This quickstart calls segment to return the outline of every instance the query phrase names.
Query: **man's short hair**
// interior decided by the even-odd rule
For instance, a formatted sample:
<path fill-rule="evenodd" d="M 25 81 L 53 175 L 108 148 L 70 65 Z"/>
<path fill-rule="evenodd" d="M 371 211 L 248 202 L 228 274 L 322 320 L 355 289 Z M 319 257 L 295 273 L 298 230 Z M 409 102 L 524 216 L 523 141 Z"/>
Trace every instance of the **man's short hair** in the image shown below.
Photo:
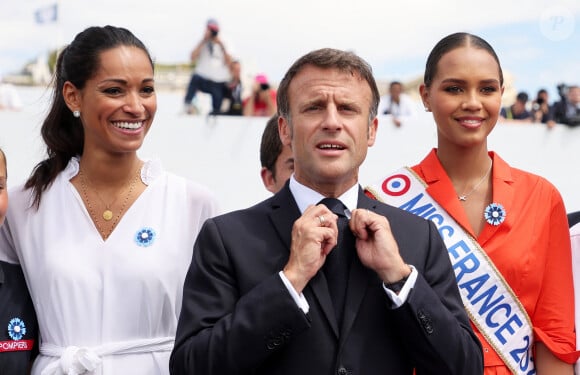
<path fill-rule="evenodd" d="M 376 117 L 380 96 L 372 71 L 371 65 L 355 54 L 351 52 L 328 48 L 324 48 L 310 52 L 297 60 L 287 71 L 278 88 L 277 95 L 277 105 L 279 115 L 289 120 L 290 113 L 289 102 L 289 87 L 293 78 L 307 66 L 312 66 L 324 69 L 335 69 L 352 74 L 356 74 L 368 83 L 372 94 L 369 112 L 370 117 L 369 121 Z"/>
<path fill-rule="evenodd" d="M 516 100 L 522 103 L 527 103 L 527 102 L 529 98 L 528 94 L 525 92 L 519 92 L 517 95 Z"/>
<path fill-rule="evenodd" d="M 261 166 L 267 169 L 276 177 L 276 162 L 283 149 L 283 145 L 279 137 L 278 124 L 278 115 L 274 114 L 268 121 L 262 135 L 260 149 L 260 158 Z"/>

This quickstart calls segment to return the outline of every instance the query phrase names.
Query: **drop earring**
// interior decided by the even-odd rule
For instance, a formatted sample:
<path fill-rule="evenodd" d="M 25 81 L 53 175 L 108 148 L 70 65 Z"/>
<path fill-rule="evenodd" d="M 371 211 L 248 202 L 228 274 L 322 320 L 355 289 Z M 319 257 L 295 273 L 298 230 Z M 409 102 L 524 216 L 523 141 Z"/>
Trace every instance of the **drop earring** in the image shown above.
<path fill-rule="evenodd" d="M 73 115 L 75 118 L 79 118 L 80 116 L 80 112 L 79 110 L 75 110 L 74 112 L 73 110 Z"/>

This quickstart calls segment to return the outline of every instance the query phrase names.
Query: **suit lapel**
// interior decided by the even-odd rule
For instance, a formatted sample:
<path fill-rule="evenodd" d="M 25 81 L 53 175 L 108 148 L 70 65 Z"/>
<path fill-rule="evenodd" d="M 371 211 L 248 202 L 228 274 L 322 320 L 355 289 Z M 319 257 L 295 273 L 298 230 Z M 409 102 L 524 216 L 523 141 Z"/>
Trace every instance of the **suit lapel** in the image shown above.
<path fill-rule="evenodd" d="M 271 199 L 271 210 L 269 214 L 270 220 L 271 220 L 276 231 L 282 240 L 288 252 L 290 250 L 291 240 L 291 233 L 293 224 L 300 216 L 300 212 L 290 191 L 287 184 L 284 188 Z"/>
<path fill-rule="evenodd" d="M 271 210 L 269 216 L 276 231 L 286 246 L 286 251 L 290 252 L 291 242 L 291 236 L 293 224 L 301 215 L 297 205 L 291 193 L 287 183 L 283 189 L 272 198 L 271 203 Z M 332 328 L 336 336 L 339 337 L 339 330 L 328 288 L 327 282 L 322 270 L 319 270 L 315 276 L 310 281 L 304 291 L 304 294 L 308 300 L 309 290 L 321 306 L 322 311 Z"/>
<path fill-rule="evenodd" d="M 322 270 L 319 270 L 315 276 L 311 279 L 306 289 L 310 289 L 315 297 L 318 301 L 320 305 L 324 315 L 331 326 L 334 333 L 337 338 L 339 337 L 339 329 L 337 319 L 335 314 L 333 304 L 330 295 L 326 278 Z"/>

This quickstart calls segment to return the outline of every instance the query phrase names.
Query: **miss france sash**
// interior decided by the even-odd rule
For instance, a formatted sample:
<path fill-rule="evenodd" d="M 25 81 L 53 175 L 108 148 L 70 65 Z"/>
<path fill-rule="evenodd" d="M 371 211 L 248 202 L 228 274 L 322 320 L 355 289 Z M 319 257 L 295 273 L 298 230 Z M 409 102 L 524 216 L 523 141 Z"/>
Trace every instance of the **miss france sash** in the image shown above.
<path fill-rule="evenodd" d="M 378 200 L 430 220 L 435 223 L 446 245 L 464 305 L 470 318 L 507 366 L 514 374 L 531 375 L 536 374 L 532 354 L 533 332 L 529 317 L 513 291 L 476 241 L 432 198 L 425 192 L 426 184 L 410 168 L 402 168 L 393 174 L 385 178 L 379 186 L 370 185 L 365 189 Z"/>

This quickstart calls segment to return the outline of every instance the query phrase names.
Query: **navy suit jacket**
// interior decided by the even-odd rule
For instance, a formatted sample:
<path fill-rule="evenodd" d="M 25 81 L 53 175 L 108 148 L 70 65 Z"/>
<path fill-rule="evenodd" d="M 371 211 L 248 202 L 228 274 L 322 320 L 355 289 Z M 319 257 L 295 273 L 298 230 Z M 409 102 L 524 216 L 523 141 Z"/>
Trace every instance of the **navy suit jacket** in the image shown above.
<path fill-rule="evenodd" d="M 356 256 L 350 270 L 343 324 L 338 328 L 324 275 L 321 269 L 303 291 L 311 309 L 305 315 L 292 298 L 279 275 L 289 257 L 292 225 L 301 215 L 287 184 L 278 194 L 250 208 L 226 214 L 207 220 L 198 236 L 191 265 L 185 280 L 183 302 L 170 367 L 172 375 L 189 374 L 218 375 L 235 374 L 412 374 L 415 367 L 418 374 L 480 374 L 484 371 L 481 346 L 472 330 L 461 300 L 446 248 L 435 226 L 431 222 L 369 198 L 360 190 L 358 206 L 387 216 L 403 259 L 417 268 L 419 276 L 406 302 L 400 308 L 394 308 L 376 273 L 365 267 Z"/>
<path fill-rule="evenodd" d="M 569 225 L 570 228 L 576 224 L 580 222 L 580 211 L 575 211 L 577 212 L 572 212 L 567 214 L 568 221 Z"/>

